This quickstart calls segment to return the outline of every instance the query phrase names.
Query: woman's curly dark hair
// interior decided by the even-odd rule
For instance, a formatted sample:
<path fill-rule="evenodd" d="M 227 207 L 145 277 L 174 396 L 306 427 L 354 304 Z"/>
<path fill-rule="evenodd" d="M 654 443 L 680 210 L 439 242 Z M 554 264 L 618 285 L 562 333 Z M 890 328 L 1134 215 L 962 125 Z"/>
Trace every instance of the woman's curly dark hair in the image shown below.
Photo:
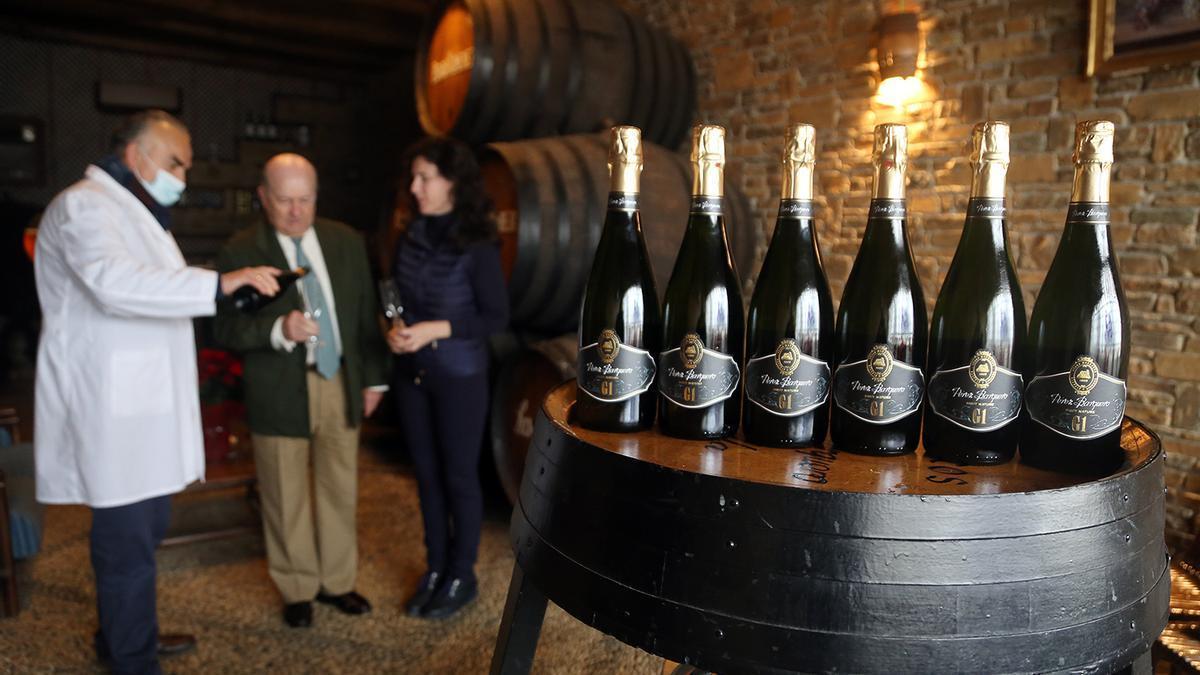
<path fill-rule="evenodd" d="M 412 179 L 412 163 L 418 156 L 435 165 L 441 175 L 453 183 L 452 192 L 456 222 L 451 238 L 457 247 L 462 248 L 480 241 L 493 241 L 497 239 L 496 226 L 491 216 L 492 204 L 484 188 L 479 164 L 469 146 L 460 141 L 445 137 L 427 137 L 414 144 L 404 153 L 402 168 L 403 182 L 400 186 L 407 198 L 410 214 L 414 217 L 420 212 L 409 189 Z"/>

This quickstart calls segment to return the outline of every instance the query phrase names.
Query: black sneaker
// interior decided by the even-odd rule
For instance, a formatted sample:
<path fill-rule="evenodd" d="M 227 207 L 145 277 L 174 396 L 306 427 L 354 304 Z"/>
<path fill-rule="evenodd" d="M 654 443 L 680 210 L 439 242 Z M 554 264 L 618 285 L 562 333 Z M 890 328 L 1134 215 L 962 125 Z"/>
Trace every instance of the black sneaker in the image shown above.
<path fill-rule="evenodd" d="M 425 573 L 418 582 L 414 593 L 405 604 L 405 611 L 408 616 L 417 617 L 421 616 L 425 605 L 431 600 L 437 590 L 438 584 L 442 577 L 440 573 L 431 571 Z"/>
<path fill-rule="evenodd" d="M 476 598 L 478 594 L 477 583 L 474 579 L 465 579 L 456 577 L 445 581 L 437 590 L 431 600 L 424 606 L 420 616 L 429 619 L 442 619 L 452 616 Z"/>

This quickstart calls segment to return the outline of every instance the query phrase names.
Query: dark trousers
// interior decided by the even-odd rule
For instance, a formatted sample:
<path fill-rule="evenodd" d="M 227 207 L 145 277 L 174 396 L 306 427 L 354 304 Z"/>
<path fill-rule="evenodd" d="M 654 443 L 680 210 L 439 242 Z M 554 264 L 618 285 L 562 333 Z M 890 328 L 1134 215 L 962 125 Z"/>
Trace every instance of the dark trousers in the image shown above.
<path fill-rule="evenodd" d="M 488 401 L 488 384 L 486 372 L 476 376 L 452 378 L 432 376 L 421 377 L 418 382 L 411 377 L 400 377 L 395 390 L 405 438 L 416 472 L 424 527 L 428 569 L 443 574 L 448 578 L 474 578 L 473 573 L 481 533 L 483 501 L 478 468 Z"/>
<path fill-rule="evenodd" d="M 156 573 L 155 550 L 165 534 L 170 516 L 170 495 L 150 499 L 119 507 L 92 509 L 93 518 L 90 539 L 91 562 L 94 570 L 100 628 L 96 635 L 97 652 L 108 657 L 114 673 L 160 674 L 157 656 L 158 628 L 156 609 Z"/>

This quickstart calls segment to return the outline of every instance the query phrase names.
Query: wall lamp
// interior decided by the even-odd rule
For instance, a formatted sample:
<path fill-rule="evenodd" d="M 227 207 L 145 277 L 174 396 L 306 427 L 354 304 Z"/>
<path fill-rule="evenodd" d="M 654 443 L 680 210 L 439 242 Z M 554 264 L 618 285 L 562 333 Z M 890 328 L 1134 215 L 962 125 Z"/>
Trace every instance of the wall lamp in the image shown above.
<path fill-rule="evenodd" d="M 896 107 L 901 107 L 921 95 L 927 87 L 917 74 L 920 51 L 920 36 L 918 16 L 917 12 L 900 12 L 883 16 L 877 25 L 876 52 L 880 80 L 876 97 L 879 102 Z"/>

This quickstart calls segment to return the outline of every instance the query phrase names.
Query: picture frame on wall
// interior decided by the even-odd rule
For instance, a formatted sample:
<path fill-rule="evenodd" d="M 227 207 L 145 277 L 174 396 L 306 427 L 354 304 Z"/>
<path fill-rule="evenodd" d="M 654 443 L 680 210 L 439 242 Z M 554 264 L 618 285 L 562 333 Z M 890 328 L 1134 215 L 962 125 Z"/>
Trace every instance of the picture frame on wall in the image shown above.
<path fill-rule="evenodd" d="M 1089 45 L 1087 63 L 1087 75 L 1091 76 L 1135 68 L 1180 64 L 1200 59 L 1200 0 L 1089 0 Z"/>

